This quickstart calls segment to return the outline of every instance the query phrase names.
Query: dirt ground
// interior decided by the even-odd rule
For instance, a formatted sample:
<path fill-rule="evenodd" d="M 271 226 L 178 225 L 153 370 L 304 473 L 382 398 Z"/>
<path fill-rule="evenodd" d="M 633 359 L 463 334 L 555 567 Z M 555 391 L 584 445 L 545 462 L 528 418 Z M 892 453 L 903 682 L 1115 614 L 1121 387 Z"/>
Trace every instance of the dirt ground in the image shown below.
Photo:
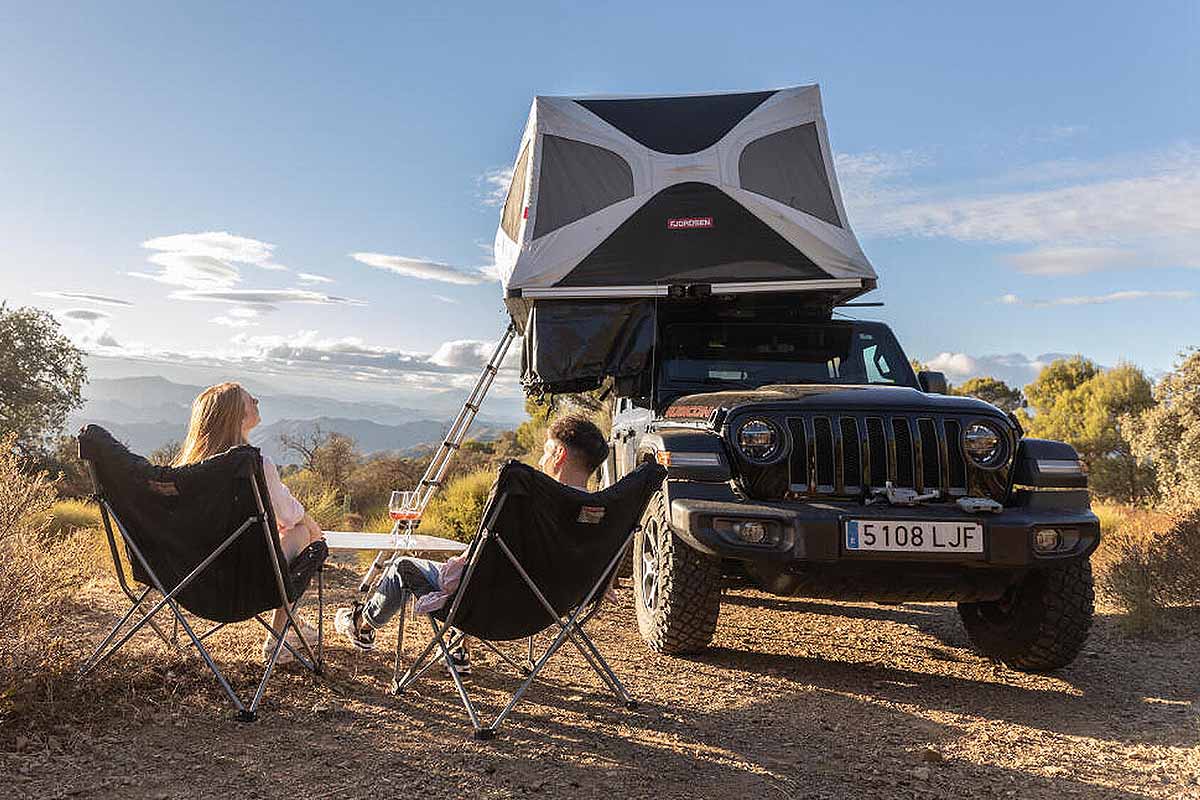
<path fill-rule="evenodd" d="M 374 654 L 359 654 L 331 636 L 322 679 L 288 668 L 273 678 L 257 723 L 236 724 L 216 683 L 197 658 L 184 661 L 144 635 L 84 685 L 63 684 L 34 717 L 4 719 L 0 732 L 0 796 L 25 798 L 210 797 L 371 798 L 399 797 L 696 798 L 1200 798 L 1200 609 L 1180 610 L 1156 639 L 1130 637 L 1112 614 L 1101 614 L 1079 661 L 1054 677 L 1020 675 L 972 653 L 951 604 L 888 606 L 774 598 L 744 587 L 728 588 L 713 649 L 694 658 L 661 657 L 648 652 L 637 635 L 628 589 L 589 626 L 594 637 L 641 706 L 634 712 L 618 707 L 575 652 L 564 649 L 494 742 L 474 741 L 449 678 L 438 668 L 401 699 L 388 694 L 391 637 Z M 240 689 L 253 683 L 260 636 L 251 623 L 214 636 L 214 650 Z M 493 712 L 516 682 L 510 668 L 478 654 L 470 687 Z M 95 604 L 80 629 L 94 639 L 115 617 L 116 604 L 101 600 L 103 586 L 90 586 L 82 599 Z M 351 598 L 354 571 L 335 568 L 327 602 Z"/>

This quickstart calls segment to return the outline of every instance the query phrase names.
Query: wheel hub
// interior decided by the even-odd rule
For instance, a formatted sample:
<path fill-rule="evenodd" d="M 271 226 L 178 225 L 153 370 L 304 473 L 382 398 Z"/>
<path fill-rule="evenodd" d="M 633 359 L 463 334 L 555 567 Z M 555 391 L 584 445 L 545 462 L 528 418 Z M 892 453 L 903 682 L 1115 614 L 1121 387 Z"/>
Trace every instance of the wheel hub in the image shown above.
<path fill-rule="evenodd" d="M 657 525 L 651 523 L 642 532 L 641 581 L 641 589 L 642 601 L 645 608 L 652 611 L 656 608 L 658 592 L 658 535 Z"/>

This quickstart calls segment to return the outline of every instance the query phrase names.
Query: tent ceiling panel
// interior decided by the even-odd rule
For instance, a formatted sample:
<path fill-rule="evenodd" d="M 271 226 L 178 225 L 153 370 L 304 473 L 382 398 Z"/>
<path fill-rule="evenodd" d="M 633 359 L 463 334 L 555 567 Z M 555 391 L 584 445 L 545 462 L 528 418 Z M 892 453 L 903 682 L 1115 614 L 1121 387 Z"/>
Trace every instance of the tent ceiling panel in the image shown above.
<path fill-rule="evenodd" d="M 576 102 L 644 146 L 661 153 L 678 155 L 698 152 L 714 145 L 756 108 L 776 92 L 770 91 L 744 93 L 690 96 L 611 99 L 581 99 Z"/>

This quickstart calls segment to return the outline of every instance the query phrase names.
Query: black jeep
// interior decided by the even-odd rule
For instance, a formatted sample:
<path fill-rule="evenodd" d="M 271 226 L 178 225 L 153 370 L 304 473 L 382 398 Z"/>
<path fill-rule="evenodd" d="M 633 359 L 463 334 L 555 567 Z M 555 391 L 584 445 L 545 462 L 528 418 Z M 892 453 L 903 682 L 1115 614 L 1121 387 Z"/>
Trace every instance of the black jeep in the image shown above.
<path fill-rule="evenodd" d="M 646 459 L 666 465 L 670 477 L 648 509 L 632 558 L 639 631 L 652 648 L 663 653 L 693 652 L 708 646 L 715 631 L 724 575 L 742 573 L 768 593 L 884 603 L 956 601 L 967 633 L 979 651 L 1022 671 L 1050 671 L 1072 662 L 1086 638 L 1093 616 L 1093 584 L 1089 558 L 1099 541 L 1099 525 L 1089 506 L 1085 471 L 1074 449 L 1063 443 L 1024 437 L 1018 419 L 981 400 L 947 395 L 942 374 L 915 371 L 890 330 L 881 323 L 836 319 L 828 310 L 815 316 L 794 298 L 774 294 L 770 299 L 730 298 L 660 305 L 655 316 L 656 341 L 650 374 L 615 400 L 609 477 L 618 478 Z"/>

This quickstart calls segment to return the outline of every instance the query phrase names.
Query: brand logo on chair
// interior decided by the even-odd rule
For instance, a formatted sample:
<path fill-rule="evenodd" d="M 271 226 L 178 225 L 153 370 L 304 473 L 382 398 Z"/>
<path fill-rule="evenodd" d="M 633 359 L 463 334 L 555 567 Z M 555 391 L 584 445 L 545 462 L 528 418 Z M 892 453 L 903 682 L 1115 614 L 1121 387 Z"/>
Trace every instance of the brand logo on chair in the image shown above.
<path fill-rule="evenodd" d="M 668 218 L 666 227 L 670 230 L 682 230 L 708 228 L 714 227 L 714 218 L 710 216 L 696 217 Z"/>
<path fill-rule="evenodd" d="M 581 506 L 577 521 L 578 523 L 597 524 L 601 522 L 605 516 L 606 510 L 604 507 L 590 506 Z"/>

